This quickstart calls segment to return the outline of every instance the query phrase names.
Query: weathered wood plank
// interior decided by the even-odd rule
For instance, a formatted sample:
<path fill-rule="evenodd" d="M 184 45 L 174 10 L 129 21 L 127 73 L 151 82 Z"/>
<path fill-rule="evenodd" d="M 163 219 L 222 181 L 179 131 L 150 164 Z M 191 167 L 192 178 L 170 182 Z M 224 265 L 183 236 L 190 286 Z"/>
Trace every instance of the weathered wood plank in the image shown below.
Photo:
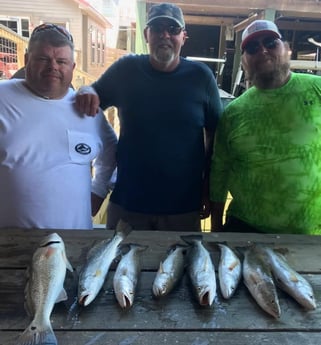
<path fill-rule="evenodd" d="M 218 261 L 218 252 L 215 246 L 215 242 L 225 242 L 234 247 L 244 247 L 256 242 L 261 243 L 266 243 L 283 251 L 288 259 L 292 267 L 300 272 L 313 273 L 321 273 L 321 236 L 285 235 L 251 234 L 211 233 L 203 233 L 205 245 L 210 251 L 216 265 Z M 33 253 L 37 247 L 42 236 L 54 231 L 36 230 L 24 230 L 11 229 L 0 231 L 0 268 L 21 268 L 26 267 L 29 263 Z M 166 252 L 169 246 L 176 242 L 182 242 L 180 236 L 188 233 L 149 231 L 133 231 L 124 242 L 136 242 L 149 247 L 142 257 L 143 270 L 157 270 L 159 266 L 159 262 L 166 256 Z M 60 231 L 56 231 L 61 235 L 64 240 L 66 247 L 67 255 L 73 266 L 77 268 L 82 265 L 89 249 L 95 242 L 112 237 L 113 233 L 107 230 L 79 231 Z"/>
<path fill-rule="evenodd" d="M 59 345 L 154 345 L 167 344 L 172 345 L 208 345 L 212 344 L 219 345 L 257 345 L 261 344 L 278 345 L 315 345 L 320 343 L 320 333 L 316 332 L 250 332 L 246 331 L 242 332 L 208 332 L 202 331 L 189 332 L 175 331 L 176 332 L 160 331 L 99 331 L 95 332 L 91 331 L 71 331 L 73 332 L 59 331 L 55 332 Z M 20 333 L 10 331 L 8 332 L 0 331 L 0 345 L 14 345 L 16 340 Z"/>
<path fill-rule="evenodd" d="M 118 305 L 114 296 L 112 285 L 113 272 L 110 272 L 102 290 L 94 301 L 71 319 L 67 318 L 69 307 L 74 300 L 75 286 L 69 274 L 65 285 L 70 298 L 69 304 L 60 303 L 55 308 L 51 317 L 53 328 L 60 331 L 65 330 L 101 331 L 118 330 L 126 331 L 135 330 L 171 330 L 175 332 L 179 330 L 228 331 L 240 331 L 249 330 L 258 331 L 267 329 L 271 330 L 286 331 L 296 330 L 304 332 L 308 330 L 321 332 L 321 275 L 307 275 L 314 289 L 318 308 L 314 311 L 307 312 L 283 292 L 279 291 L 282 314 L 280 319 L 275 320 L 259 308 L 248 292 L 245 286 L 241 284 L 234 297 L 226 302 L 219 293 L 213 307 L 200 307 L 195 298 L 186 275 L 176 290 L 168 296 L 160 300 L 153 298 L 151 291 L 152 283 L 155 276 L 155 272 L 143 272 L 140 279 L 133 307 L 124 311 Z M 23 330 L 30 322 L 23 308 L 23 293 L 25 281 L 24 270 L 0 270 L 0 330 Z"/>

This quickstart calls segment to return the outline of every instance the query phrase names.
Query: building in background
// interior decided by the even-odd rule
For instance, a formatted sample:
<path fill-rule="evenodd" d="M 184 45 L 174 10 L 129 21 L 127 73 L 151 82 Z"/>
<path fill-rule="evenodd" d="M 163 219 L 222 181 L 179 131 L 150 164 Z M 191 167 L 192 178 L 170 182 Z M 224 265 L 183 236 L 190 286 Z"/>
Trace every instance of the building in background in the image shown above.
<path fill-rule="evenodd" d="M 85 0 L 43 0 L 39 1 L 31 0 L 1 0 L 0 27 L 0 59 L 1 63 L 0 68 L 0 78 L 9 78 L 13 72 L 23 66 L 23 56 L 27 41 L 33 29 L 38 25 L 45 22 L 51 22 L 66 27 L 73 35 L 75 47 L 75 59 L 79 73 L 75 82 L 76 87 L 82 84 L 90 82 L 99 76 L 108 68 L 110 64 L 128 51 L 124 49 L 117 49 L 113 32 L 113 26 L 117 27 L 116 22 L 119 15 L 117 5 L 120 1 L 93 0 L 93 4 Z M 3 65 L 6 65 L 6 72 L 2 73 L 4 69 Z"/>

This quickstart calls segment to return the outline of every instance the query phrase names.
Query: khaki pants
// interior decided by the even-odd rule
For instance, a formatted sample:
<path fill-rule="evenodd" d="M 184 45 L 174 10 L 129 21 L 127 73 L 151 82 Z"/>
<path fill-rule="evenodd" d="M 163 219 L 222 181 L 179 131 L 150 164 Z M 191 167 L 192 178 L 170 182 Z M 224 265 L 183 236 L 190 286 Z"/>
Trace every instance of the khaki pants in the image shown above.
<path fill-rule="evenodd" d="M 129 223 L 134 230 L 153 230 L 176 231 L 201 231 L 200 220 L 200 216 L 199 212 L 193 212 L 181 214 L 169 215 L 157 215 L 147 214 L 132 212 L 126 210 L 120 206 L 114 203 L 109 201 L 107 208 L 107 220 L 106 229 L 115 229 L 118 222 L 121 219 Z"/>

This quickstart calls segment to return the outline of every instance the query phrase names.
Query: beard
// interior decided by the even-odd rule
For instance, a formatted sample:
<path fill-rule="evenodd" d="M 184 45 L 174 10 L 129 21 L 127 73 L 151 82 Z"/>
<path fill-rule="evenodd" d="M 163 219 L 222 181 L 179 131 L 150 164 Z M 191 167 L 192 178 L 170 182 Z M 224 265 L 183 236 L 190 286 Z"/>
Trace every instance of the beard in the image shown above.
<path fill-rule="evenodd" d="M 276 84 L 278 85 L 283 83 L 281 82 L 287 78 L 289 71 L 290 65 L 288 61 L 284 61 L 276 66 L 274 69 L 265 71 L 254 71 L 251 76 L 250 74 L 249 76 L 250 83 L 262 89 L 267 89 Z"/>
<path fill-rule="evenodd" d="M 288 50 L 285 50 L 284 54 L 278 57 L 270 57 L 269 60 L 271 60 L 266 62 L 262 61 L 258 61 L 255 65 L 247 65 L 243 59 L 243 66 L 245 71 L 245 75 L 250 84 L 254 85 L 260 89 L 268 89 L 273 88 L 277 85 L 282 85 L 287 78 L 289 74 L 290 68 L 290 58 L 288 54 Z"/>
<path fill-rule="evenodd" d="M 158 63 L 163 64 L 169 64 L 175 59 L 175 55 L 173 51 L 173 49 L 165 49 L 159 48 L 154 52 L 153 57 Z"/>

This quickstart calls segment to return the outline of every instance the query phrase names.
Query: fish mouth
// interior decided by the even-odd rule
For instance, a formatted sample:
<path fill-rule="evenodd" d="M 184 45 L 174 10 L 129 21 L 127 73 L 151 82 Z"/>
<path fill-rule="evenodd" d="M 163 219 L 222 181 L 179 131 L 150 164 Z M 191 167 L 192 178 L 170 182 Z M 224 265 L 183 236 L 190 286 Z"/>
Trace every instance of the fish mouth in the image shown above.
<path fill-rule="evenodd" d="M 210 295 L 210 293 L 211 292 L 207 291 L 205 292 L 199 296 L 199 301 L 201 306 L 210 306 L 212 303 L 212 299 Z"/>
<path fill-rule="evenodd" d="M 166 291 L 164 287 L 155 287 L 154 286 L 153 291 L 154 296 L 162 296 L 164 295 Z"/>
<path fill-rule="evenodd" d="M 92 297 L 91 299 L 89 292 L 88 294 L 85 294 L 79 297 L 78 302 L 80 305 L 85 307 L 86 306 L 92 301 Z"/>
<path fill-rule="evenodd" d="M 130 299 L 125 295 L 124 295 L 120 304 L 123 309 L 127 309 L 131 307 L 132 305 L 132 303 Z"/>

